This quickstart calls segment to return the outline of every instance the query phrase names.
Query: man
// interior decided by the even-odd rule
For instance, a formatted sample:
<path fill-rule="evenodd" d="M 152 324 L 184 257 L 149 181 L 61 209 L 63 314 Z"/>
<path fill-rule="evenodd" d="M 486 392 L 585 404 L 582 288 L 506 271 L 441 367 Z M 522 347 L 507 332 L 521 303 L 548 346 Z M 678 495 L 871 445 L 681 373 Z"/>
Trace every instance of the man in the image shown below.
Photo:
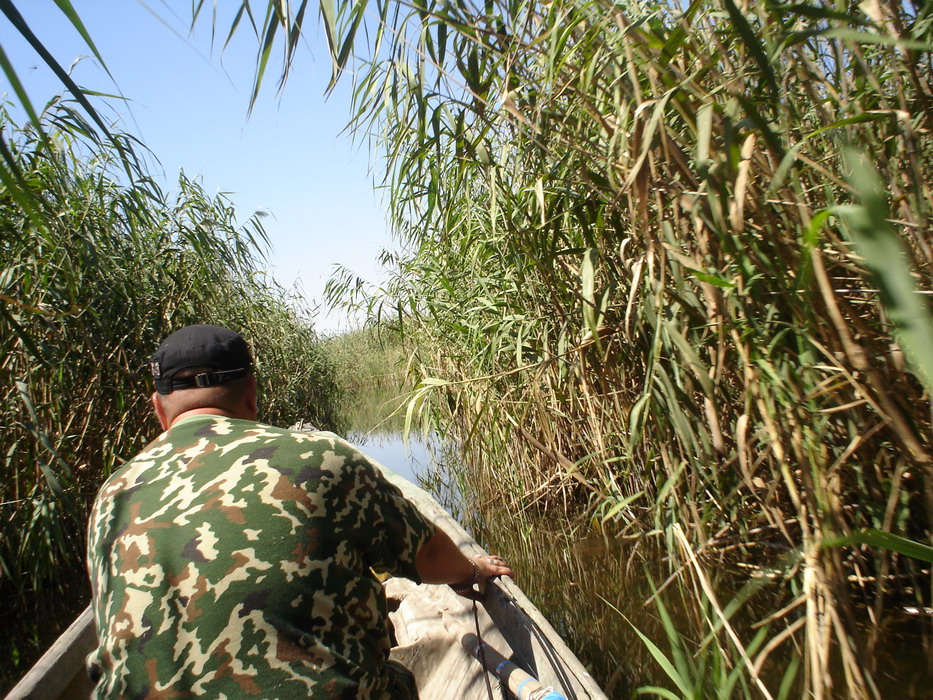
<path fill-rule="evenodd" d="M 370 569 L 429 583 L 450 583 L 463 590 L 492 576 L 513 574 L 500 557 L 466 558 L 444 533 L 434 529 L 364 455 L 334 434 L 293 432 L 257 423 L 257 391 L 248 344 L 236 333 L 215 325 L 188 326 L 166 338 L 150 361 L 156 388 L 151 402 L 165 432 L 103 484 L 95 502 L 89 528 L 88 558 L 99 647 L 88 657 L 98 697 L 155 698 L 397 698 L 411 695 L 404 669 L 388 661 L 385 593 Z"/>

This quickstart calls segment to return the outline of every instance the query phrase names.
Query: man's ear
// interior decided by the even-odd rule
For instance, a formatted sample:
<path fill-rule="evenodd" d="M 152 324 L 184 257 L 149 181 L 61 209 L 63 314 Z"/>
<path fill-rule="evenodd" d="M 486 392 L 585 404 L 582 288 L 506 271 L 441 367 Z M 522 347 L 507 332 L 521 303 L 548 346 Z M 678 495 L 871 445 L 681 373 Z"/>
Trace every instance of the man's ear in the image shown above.
<path fill-rule="evenodd" d="M 151 401 L 156 415 L 163 430 L 167 430 L 170 426 L 167 414 L 162 403 L 161 395 L 157 392 L 153 392 L 151 396 Z"/>
<path fill-rule="evenodd" d="M 244 398 L 246 403 L 246 407 L 251 416 L 251 420 L 256 420 L 258 417 L 258 401 L 257 396 L 258 392 L 256 379 L 255 375 L 250 375 L 244 394 Z"/>

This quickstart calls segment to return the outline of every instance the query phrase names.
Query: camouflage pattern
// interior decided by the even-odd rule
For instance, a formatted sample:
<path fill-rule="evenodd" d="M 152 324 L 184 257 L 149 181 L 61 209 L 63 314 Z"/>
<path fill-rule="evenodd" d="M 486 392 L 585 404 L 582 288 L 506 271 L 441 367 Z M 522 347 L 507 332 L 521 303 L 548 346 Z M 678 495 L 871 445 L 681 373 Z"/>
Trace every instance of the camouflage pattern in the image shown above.
<path fill-rule="evenodd" d="M 99 646 L 87 660 L 97 676 L 96 698 L 384 698 L 391 697 L 385 595 L 370 568 L 419 581 L 414 557 L 435 530 L 359 451 L 333 434 L 293 432 L 253 422 L 214 416 L 194 416 L 180 421 L 112 476 L 100 490 L 90 520 L 88 557 Z"/>

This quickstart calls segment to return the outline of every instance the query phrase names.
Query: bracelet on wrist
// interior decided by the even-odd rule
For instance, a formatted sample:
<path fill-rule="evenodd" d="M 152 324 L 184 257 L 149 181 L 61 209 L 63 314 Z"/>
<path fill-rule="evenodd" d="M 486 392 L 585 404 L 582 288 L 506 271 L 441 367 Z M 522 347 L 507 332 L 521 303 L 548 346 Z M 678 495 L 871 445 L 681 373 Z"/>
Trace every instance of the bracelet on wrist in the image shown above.
<path fill-rule="evenodd" d="M 469 583 L 449 584 L 450 588 L 457 593 L 464 593 L 472 590 L 474 585 L 479 582 L 479 571 L 478 567 L 473 559 L 469 559 L 470 562 L 473 568 L 473 573 Z"/>

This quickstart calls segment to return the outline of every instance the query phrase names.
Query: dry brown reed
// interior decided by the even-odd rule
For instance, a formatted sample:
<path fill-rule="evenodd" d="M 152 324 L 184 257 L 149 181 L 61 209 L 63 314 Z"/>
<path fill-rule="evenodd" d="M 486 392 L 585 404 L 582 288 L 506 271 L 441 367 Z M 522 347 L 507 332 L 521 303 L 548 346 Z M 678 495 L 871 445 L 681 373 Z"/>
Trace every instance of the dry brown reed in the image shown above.
<path fill-rule="evenodd" d="M 479 502 L 505 498 L 513 509 L 583 510 L 628 524 L 624 532 L 662 530 L 672 565 L 702 583 L 697 563 L 738 538 L 761 566 L 775 568 L 803 601 L 784 613 L 758 664 L 742 651 L 754 634 L 718 620 L 711 588 L 685 582 L 717 628 L 725 655 L 747 680 L 750 696 L 769 695 L 758 676 L 770 653 L 788 643 L 806 649 L 802 674 L 787 683 L 814 696 L 878 697 L 875 645 L 888 615 L 907 600 L 927 605 L 932 591 L 927 548 L 906 549 L 930 542 L 933 507 L 930 394 L 931 191 L 930 26 L 927 8 L 882 1 L 856 7 L 750 4 L 719 1 L 649 7 L 598 2 L 418 4 L 400 18 L 387 10 L 380 16 L 393 49 L 357 65 L 358 115 L 378 114 L 397 226 L 410 251 L 399 263 L 397 285 L 370 303 L 405 309 L 407 322 L 425 334 L 424 381 L 410 407 L 462 442 Z M 826 546 L 870 529 L 898 534 L 902 546 Z"/>

